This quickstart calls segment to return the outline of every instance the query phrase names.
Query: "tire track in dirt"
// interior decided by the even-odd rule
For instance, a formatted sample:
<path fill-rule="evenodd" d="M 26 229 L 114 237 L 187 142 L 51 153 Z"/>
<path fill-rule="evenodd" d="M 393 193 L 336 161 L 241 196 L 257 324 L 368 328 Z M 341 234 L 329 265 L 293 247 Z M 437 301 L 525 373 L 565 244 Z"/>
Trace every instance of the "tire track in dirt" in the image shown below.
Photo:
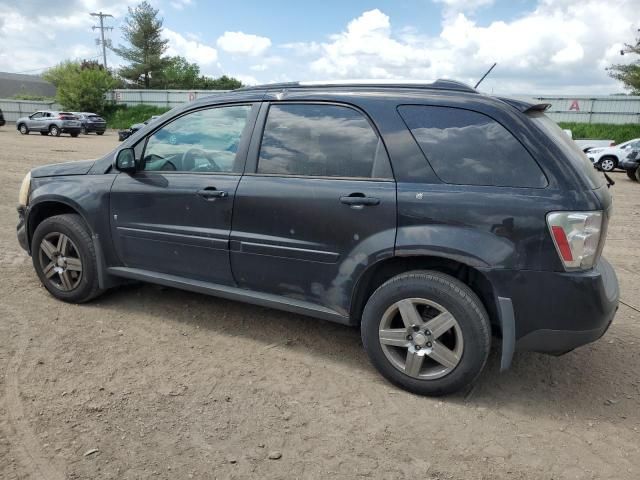
<path fill-rule="evenodd" d="M 7 413 L 9 428 L 13 430 L 10 437 L 18 439 L 19 443 L 14 443 L 15 449 L 23 466 L 31 477 L 44 480 L 65 480 L 66 476 L 51 461 L 39 454 L 41 447 L 39 440 L 29 425 L 24 413 L 22 402 L 20 398 L 19 379 L 19 372 L 25 356 L 29 341 L 26 332 L 26 328 L 24 324 L 19 334 L 15 353 L 9 362 L 5 375 L 5 386 L 4 402 Z M 7 318 L 16 318 L 13 312 L 8 312 L 6 308 L 2 308 L 3 316 Z"/>

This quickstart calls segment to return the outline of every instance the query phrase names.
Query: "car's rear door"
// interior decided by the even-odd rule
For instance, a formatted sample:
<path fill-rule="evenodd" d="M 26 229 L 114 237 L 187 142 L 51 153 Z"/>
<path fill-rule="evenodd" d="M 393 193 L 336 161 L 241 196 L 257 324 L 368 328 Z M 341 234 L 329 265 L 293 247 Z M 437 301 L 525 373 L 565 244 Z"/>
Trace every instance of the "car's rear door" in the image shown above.
<path fill-rule="evenodd" d="M 242 178 L 236 195 L 231 238 L 231 260 L 234 277 L 241 287 L 307 301 L 346 315 L 349 310 L 352 289 L 359 274 L 370 264 L 393 253 L 396 224 L 396 189 L 384 144 L 364 113 L 348 105 L 306 102 L 275 102 L 263 106 L 251 145 L 246 173 Z"/>
<path fill-rule="evenodd" d="M 251 104 L 238 104 L 213 107 L 190 112 L 149 133 L 143 150 L 141 170 L 134 174 L 120 173 L 113 184 L 110 205 L 112 235 L 117 252 L 124 266 L 197 280 L 229 285 L 233 284 L 229 261 L 229 239 L 233 205 L 237 186 L 244 167 L 249 139 L 258 107 Z"/>

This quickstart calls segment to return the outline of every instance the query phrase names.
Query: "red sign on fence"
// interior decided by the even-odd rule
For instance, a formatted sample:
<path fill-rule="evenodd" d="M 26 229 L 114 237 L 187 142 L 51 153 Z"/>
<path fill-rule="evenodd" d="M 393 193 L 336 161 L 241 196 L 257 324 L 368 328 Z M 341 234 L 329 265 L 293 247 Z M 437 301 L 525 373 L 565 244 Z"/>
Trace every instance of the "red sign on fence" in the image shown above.
<path fill-rule="evenodd" d="M 569 111 L 573 110 L 578 111 L 580 111 L 580 109 L 578 100 L 573 100 L 569 108 Z"/>

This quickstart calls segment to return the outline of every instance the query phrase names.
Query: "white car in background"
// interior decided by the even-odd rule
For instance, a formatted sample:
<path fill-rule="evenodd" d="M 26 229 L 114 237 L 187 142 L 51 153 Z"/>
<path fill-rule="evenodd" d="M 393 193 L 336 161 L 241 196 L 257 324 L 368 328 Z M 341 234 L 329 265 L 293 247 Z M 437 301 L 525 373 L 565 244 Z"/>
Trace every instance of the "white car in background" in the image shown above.
<path fill-rule="evenodd" d="M 608 172 L 613 170 L 618 167 L 619 162 L 626 158 L 629 153 L 634 149 L 640 149 L 640 138 L 636 138 L 612 147 L 600 148 L 593 148 L 587 151 L 586 154 L 594 165 L 596 165 L 603 171 Z"/>

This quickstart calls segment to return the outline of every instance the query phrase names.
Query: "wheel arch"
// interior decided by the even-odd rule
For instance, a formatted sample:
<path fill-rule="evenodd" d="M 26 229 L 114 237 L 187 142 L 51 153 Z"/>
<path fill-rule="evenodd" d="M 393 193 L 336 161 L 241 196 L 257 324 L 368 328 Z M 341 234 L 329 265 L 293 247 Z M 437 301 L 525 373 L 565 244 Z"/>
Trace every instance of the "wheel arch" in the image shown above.
<path fill-rule="evenodd" d="M 421 270 L 433 270 L 453 276 L 468 286 L 478 295 L 489 315 L 493 333 L 499 333 L 500 329 L 498 298 L 495 293 L 492 284 L 480 270 L 468 264 L 445 257 L 426 255 L 408 255 L 406 256 L 396 256 L 379 261 L 372 265 L 358 278 L 352 296 L 350 314 L 353 324 L 359 324 L 362 313 L 368 299 L 375 290 L 385 282 L 396 275 L 410 271 Z"/>
<path fill-rule="evenodd" d="M 76 214 L 80 216 L 92 235 L 93 233 L 92 228 L 79 208 L 71 203 L 62 199 L 44 199 L 30 206 L 27 224 L 27 241 L 30 248 L 31 242 L 34 233 L 38 225 L 48 218 L 58 215 L 67 214 Z"/>
<path fill-rule="evenodd" d="M 617 155 L 613 154 L 606 154 L 601 157 L 600 158 L 598 161 L 600 163 L 606 159 L 612 159 L 615 163 L 616 167 L 618 165 L 619 161 Z"/>

